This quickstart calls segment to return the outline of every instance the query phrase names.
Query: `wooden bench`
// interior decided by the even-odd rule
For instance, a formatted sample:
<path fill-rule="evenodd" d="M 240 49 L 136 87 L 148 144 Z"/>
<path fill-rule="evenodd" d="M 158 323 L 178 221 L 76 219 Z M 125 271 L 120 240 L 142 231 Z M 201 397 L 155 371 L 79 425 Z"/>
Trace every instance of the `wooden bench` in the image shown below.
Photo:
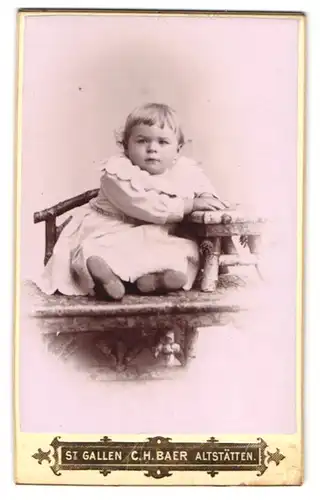
<path fill-rule="evenodd" d="M 180 227 L 184 234 L 188 234 L 198 241 L 201 250 L 202 262 L 201 269 L 194 289 L 188 292 L 180 291 L 161 296 L 142 296 L 133 293 L 126 295 L 121 302 L 105 302 L 92 297 L 69 297 L 60 295 L 46 296 L 32 283 L 28 284 L 29 293 L 33 296 L 32 319 L 37 322 L 48 342 L 50 348 L 66 358 L 76 349 L 77 344 L 88 345 L 107 355 L 111 353 L 116 361 L 115 368 L 121 371 L 143 348 L 147 347 L 152 350 L 155 356 L 162 355 L 167 365 L 172 365 L 177 358 L 183 366 L 192 355 L 199 327 L 221 324 L 229 320 L 231 315 L 247 309 L 250 305 L 234 299 L 230 300 L 225 288 L 219 286 L 219 271 L 235 265 L 257 265 L 257 252 L 264 219 L 256 217 L 249 217 L 240 213 L 239 209 L 214 212 L 195 212 L 183 221 Z M 72 215 L 57 226 L 57 218 L 69 211 L 86 203 L 97 195 L 98 190 L 91 190 L 34 214 L 34 223 L 45 222 L 45 251 L 44 264 L 51 257 L 55 244 L 62 230 L 71 219 Z M 244 259 L 237 254 L 232 239 L 235 235 L 245 236 L 251 253 Z"/>

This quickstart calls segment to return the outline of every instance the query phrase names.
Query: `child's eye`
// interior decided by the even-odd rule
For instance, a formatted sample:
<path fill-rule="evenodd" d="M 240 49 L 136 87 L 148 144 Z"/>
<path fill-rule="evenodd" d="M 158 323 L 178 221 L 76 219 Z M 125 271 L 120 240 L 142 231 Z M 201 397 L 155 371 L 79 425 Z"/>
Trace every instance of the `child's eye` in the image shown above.
<path fill-rule="evenodd" d="M 159 140 L 159 144 L 164 145 L 165 144 L 169 144 L 169 142 L 167 140 L 161 139 Z"/>
<path fill-rule="evenodd" d="M 145 143 L 147 141 L 144 139 L 138 139 L 136 142 L 139 144 Z"/>

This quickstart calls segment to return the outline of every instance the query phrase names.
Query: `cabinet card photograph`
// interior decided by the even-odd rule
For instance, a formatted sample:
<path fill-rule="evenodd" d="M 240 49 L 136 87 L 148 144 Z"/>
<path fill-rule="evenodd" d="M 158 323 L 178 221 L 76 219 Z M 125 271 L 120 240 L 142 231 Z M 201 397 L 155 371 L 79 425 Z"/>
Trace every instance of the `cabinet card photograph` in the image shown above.
<path fill-rule="evenodd" d="M 302 376 L 303 199 L 305 114 L 305 14 L 294 12 L 165 11 L 22 9 L 17 13 L 16 124 L 16 216 L 14 370 L 15 428 L 15 481 L 21 484 L 125 485 L 299 485 L 303 483 Z"/>

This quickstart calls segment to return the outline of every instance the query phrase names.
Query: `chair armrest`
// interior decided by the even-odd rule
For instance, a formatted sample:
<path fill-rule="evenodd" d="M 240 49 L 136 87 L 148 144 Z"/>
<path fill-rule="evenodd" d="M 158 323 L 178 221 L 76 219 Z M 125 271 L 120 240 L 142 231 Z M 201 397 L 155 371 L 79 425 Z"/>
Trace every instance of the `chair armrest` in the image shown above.
<path fill-rule="evenodd" d="M 45 221 L 51 218 L 55 218 L 75 208 L 83 205 L 89 202 L 90 200 L 98 195 L 98 189 L 93 189 L 95 190 L 90 190 L 83 193 L 74 197 L 61 202 L 51 207 L 34 213 L 33 220 L 34 218 L 34 223 Z"/>

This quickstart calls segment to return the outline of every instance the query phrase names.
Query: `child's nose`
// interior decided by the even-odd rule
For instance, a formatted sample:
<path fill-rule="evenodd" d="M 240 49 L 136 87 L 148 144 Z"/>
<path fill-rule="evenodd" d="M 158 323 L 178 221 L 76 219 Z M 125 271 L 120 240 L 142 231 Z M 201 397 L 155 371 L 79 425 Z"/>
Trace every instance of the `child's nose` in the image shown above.
<path fill-rule="evenodd" d="M 154 141 L 152 141 L 148 143 L 148 150 L 149 152 L 156 151 L 157 147 L 156 149 L 156 142 Z"/>

